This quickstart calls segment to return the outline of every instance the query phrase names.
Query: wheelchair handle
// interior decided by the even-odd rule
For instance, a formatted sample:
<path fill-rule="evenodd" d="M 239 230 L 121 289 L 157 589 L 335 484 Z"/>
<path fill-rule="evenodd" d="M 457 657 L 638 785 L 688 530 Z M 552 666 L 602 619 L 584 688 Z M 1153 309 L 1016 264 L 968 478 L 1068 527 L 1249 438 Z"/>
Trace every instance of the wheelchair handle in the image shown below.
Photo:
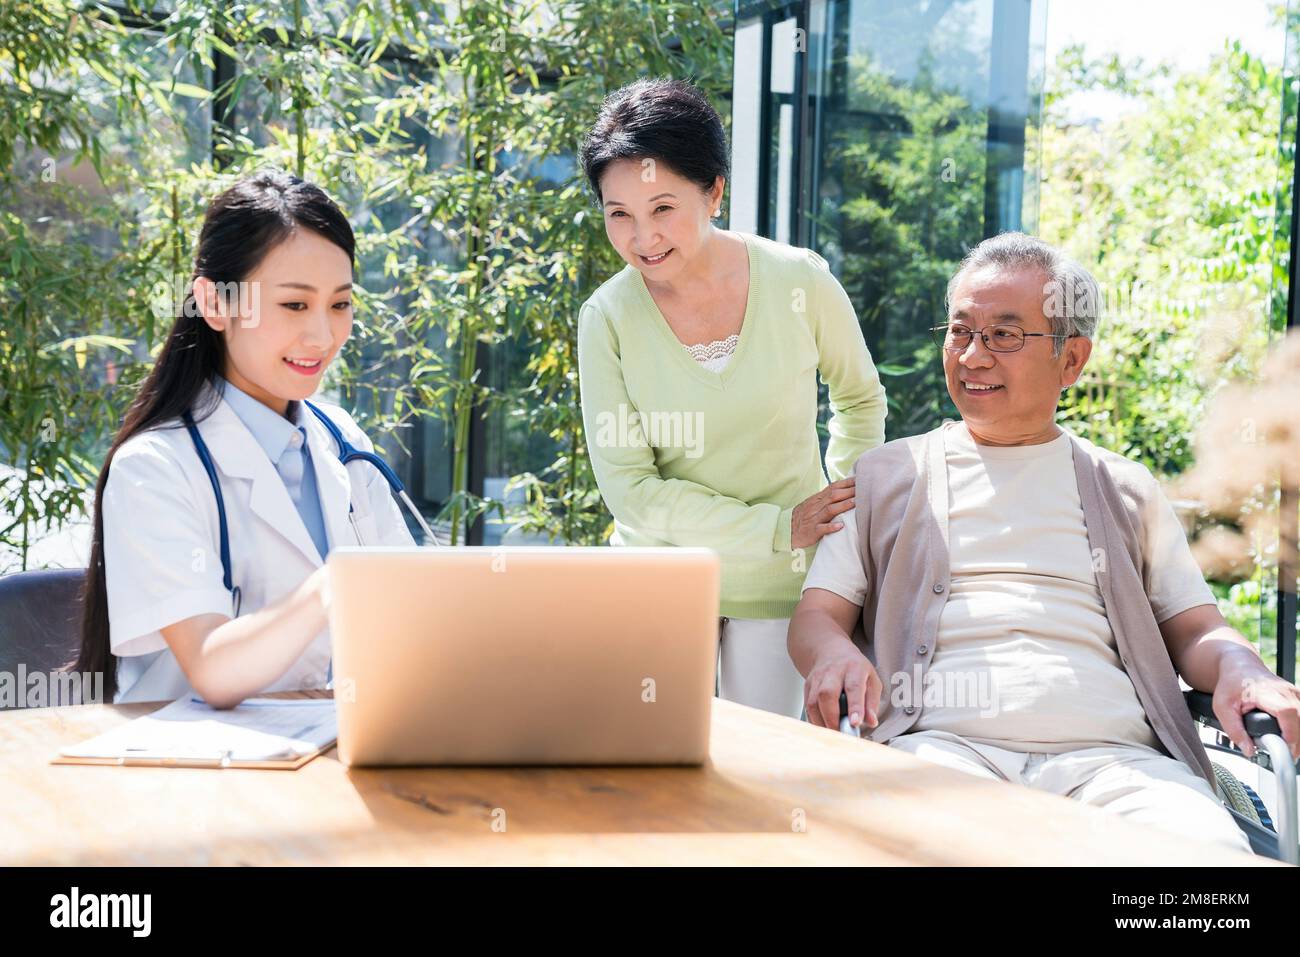
<path fill-rule="evenodd" d="M 860 728 L 853 727 L 849 718 L 847 697 L 846 692 L 842 690 L 839 697 L 839 715 L 838 730 L 842 733 L 856 737 L 860 737 Z"/>
<path fill-rule="evenodd" d="M 1254 740 L 1269 734 L 1281 736 L 1280 726 L 1274 716 L 1261 710 L 1256 709 L 1242 715 L 1245 731 Z M 1223 730 L 1214 714 L 1212 704 L 1213 694 L 1193 690 L 1184 693 L 1193 716 L 1200 717 L 1205 723 L 1219 731 Z"/>

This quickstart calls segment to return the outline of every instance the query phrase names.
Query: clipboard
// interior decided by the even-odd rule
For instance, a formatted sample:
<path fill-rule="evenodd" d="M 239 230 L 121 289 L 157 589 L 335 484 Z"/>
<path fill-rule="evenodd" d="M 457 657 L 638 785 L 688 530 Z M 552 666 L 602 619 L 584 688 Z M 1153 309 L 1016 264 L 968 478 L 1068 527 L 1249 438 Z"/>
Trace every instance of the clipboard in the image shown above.
<path fill-rule="evenodd" d="M 332 742 L 307 754 L 287 759 L 243 759 L 224 756 L 197 757 L 143 756 L 102 757 L 57 755 L 49 763 L 57 765 L 94 765 L 128 767 L 238 769 L 297 770 L 325 751 L 330 750 L 336 742 Z"/>
<path fill-rule="evenodd" d="M 134 719 L 79 744 L 60 749 L 51 764 L 141 767 L 296 770 L 335 745 L 337 738 L 337 720 L 332 698 L 286 699 L 250 698 L 233 709 L 217 710 L 190 694 L 148 715 Z"/>

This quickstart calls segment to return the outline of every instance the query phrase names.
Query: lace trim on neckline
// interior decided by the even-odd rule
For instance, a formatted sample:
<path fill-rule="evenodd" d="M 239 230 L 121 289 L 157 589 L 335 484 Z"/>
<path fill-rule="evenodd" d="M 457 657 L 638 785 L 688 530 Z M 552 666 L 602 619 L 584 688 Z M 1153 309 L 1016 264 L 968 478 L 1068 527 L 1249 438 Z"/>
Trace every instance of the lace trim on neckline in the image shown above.
<path fill-rule="evenodd" d="M 707 343 L 692 345 L 683 345 L 693 358 L 703 363 L 733 355 L 739 340 L 739 334 L 733 334 L 727 337 Z"/>

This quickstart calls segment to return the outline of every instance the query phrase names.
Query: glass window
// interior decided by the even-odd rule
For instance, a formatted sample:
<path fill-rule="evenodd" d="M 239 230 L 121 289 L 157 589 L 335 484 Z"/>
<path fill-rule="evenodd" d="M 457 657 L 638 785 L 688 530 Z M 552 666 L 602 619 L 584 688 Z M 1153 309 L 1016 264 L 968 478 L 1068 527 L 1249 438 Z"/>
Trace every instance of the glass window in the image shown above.
<path fill-rule="evenodd" d="M 808 187 L 809 245 L 825 256 L 857 309 L 866 341 L 883 375 L 889 397 L 888 438 L 921 433 L 955 412 L 946 394 L 938 358 L 925 330 L 944 316 L 946 282 L 967 250 L 986 236 L 1032 223 L 1033 209 L 1025 210 L 1026 189 L 1025 148 L 1036 127 L 1040 65 L 1032 53 L 1032 31 L 1042 26 L 1038 3 L 973 0 L 921 3 L 910 0 L 831 0 L 811 5 L 809 87 L 811 150 Z"/>

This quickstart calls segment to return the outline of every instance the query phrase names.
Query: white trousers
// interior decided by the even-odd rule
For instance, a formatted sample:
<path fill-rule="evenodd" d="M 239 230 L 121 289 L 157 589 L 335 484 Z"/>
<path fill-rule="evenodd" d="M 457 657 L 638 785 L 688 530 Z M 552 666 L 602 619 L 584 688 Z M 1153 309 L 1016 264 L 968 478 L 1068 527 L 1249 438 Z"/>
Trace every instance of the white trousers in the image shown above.
<path fill-rule="evenodd" d="M 802 715 L 804 681 L 789 657 L 786 640 L 790 619 L 748 619 L 722 618 L 721 623 L 719 658 L 719 696 L 724 699 L 797 719 Z"/>
<path fill-rule="evenodd" d="M 1249 842 L 1208 783 L 1182 762 L 1144 746 L 1095 747 L 1057 754 L 1015 752 L 975 742 L 944 731 L 922 731 L 895 736 L 887 744 L 931 762 L 983 777 L 1017 783 L 1100 807 L 1133 821 L 1203 841 L 1209 841 L 1250 852 Z"/>

